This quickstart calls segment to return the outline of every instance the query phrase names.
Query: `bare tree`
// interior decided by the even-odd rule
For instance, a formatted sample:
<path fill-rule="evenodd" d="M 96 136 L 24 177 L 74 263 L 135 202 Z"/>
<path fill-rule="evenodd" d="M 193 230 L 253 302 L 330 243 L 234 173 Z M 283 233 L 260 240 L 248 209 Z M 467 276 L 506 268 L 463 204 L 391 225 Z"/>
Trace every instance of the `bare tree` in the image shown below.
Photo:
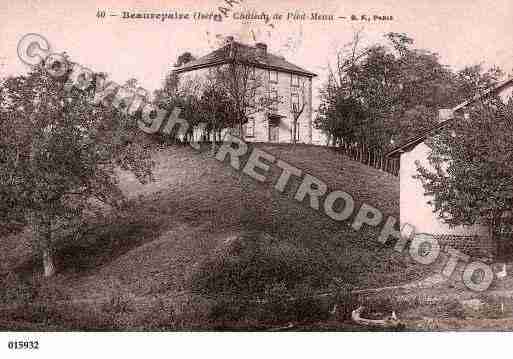
<path fill-rule="evenodd" d="M 269 111 L 278 103 L 280 103 L 280 98 L 271 97 L 267 92 L 266 72 L 258 70 L 260 61 L 259 56 L 254 48 L 244 45 L 236 43 L 231 43 L 227 48 L 229 60 L 227 64 L 219 66 L 211 70 L 210 76 L 214 78 L 219 90 L 224 92 L 230 101 L 234 113 L 233 122 L 233 127 L 238 129 L 239 133 L 243 135 L 243 126 L 248 120 L 248 118 L 257 113 Z"/>
<path fill-rule="evenodd" d="M 292 143 L 296 145 L 298 138 L 298 125 L 299 119 L 303 113 L 307 104 L 308 98 L 308 94 L 307 96 L 308 88 L 306 87 L 307 79 L 302 77 L 299 81 L 300 81 L 297 96 L 297 101 L 292 97 L 292 113 L 293 117 L 292 128 Z"/>

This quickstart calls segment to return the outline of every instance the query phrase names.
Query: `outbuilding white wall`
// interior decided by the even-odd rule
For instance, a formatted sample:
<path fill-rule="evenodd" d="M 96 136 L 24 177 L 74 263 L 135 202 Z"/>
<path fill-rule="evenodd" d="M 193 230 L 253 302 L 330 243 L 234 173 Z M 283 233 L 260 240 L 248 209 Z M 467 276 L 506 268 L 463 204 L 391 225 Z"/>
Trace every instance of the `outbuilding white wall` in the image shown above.
<path fill-rule="evenodd" d="M 418 174 L 415 162 L 418 161 L 426 168 L 432 168 L 429 164 L 427 158 L 431 150 L 425 143 L 421 143 L 411 151 L 401 155 L 400 172 L 400 217 L 401 227 L 407 224 L 412 225 L 415 229 L 416 233 L 427 233 L 437 235 L 473 235 L 488 236 L 488 231 L 486 227 L 478 225 L 472 226 L 460 226 L 452 228 L 441 220 L 436 213 L 433 213 L 433 206 L 426 203 L 433 198 L 426 195 L 420 179 L 415 179 L 412 177 Z"/>
<path fill-rule="evenodd" d="M 420 180 L 412 177 L 418 174 L 415 162 L 418 161 L 426 168 L 432 168 L 429 163 L 428 156 L 431 150 L 425 143 L 421 143 L 412 150 L 401 155 L 400 164 L 400 217 L 401 227 L 406 224 L 414 225 L 417 233 L 428 233 L 438 235 L 470 235 L 489 236 L 487 227 L 481 225 L 469 226 L 460 226 L 451 228 L 439 218 L 437 214 L 433 213 L 433 206 L 426 203 L 433 198 L 424 194 L 424 189 Z M 513 91 L 513 83 L 509 83 L 507 86 L 503 87 L 499 93 L 500 98 L 505 102 L 511 98 Z"/>

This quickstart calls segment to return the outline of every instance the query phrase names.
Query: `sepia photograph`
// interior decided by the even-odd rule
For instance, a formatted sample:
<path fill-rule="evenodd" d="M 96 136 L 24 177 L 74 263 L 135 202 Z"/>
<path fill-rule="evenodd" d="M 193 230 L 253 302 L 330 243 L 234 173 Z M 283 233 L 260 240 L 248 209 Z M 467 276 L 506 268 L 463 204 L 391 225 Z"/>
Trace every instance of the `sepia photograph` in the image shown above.
<path fill-rule="evenodd" d="M 299 353 L 274 351 L 257 356 L 397 355 L 395 345 L 415 339 L 400 355 L 410 355 L 427 341 L 461 343 L 510 338 L 513 320 L 513 3 L 508 0 L 346 0 L 293 1 L 289 0 L 0 0 L 0 351 L 10 357 L 22 352 L 55 358 L 64 341 L 78 354 L 103 348 L 113 355 L 138 347 L 184 344 L 198 357 L 218 355 L 240 339 L 236 357 L 257 355 L 247 347 L 293 347 Z"/>

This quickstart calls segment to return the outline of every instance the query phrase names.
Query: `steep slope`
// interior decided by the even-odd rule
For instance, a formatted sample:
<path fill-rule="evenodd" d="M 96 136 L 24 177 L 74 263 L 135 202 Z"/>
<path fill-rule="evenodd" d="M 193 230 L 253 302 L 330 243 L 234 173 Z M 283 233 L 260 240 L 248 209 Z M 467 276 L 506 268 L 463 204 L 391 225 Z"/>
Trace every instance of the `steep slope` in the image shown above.
<path fill-rule="evenodd" d="M 60 271 L 50 286 L 55 300 L 77 301 L 104 300 L 117 296 L 128 296 L 136 298 L 170 298 L 194 291 L 200 296 L 216 294 L 216 291 L 202 291 L 194 282 L 198 270 L 208 270 L 210 263 L 217 263 L 215 268 L 220 269 L 215 256 L 230 254 L 227 258 L 244 264 L 243 271 L 255 270 L 255 263 L 271 263 L 272 270 L 247 276 L 263 282 L 255 285 L 255 294 L 246 288 L 244 295 L 257 295 L 264 285 L 281 285 L 284 277 L 277 273 L 283 268 L 294 273 L 288 276 L 294 283 L 286 282 L 287 286 L 301 285 L 307 281 L 310 289 L 321 291 L 336 283 L 345 283 L 357 289 L 397 284 L 423 277 L 431 269 L 413 263 L 407 255 L 399 254 L 375 241 L 377 231 L 365 229 L 357 232 L 350 228 L 351 221 L 337 223 L 324 214 L 296 201 L 293 196 L 301 181 L 294 181 L 283 194 L 272 188 L 281 171 L 273 166 L 266 181 L 261 183 L 209 156 L 208 149 L 202 152 L 186 147 L 173 146 L 155 149 L 157 182 L 142 186 L 125 174 L 120 174 L 121 185 L 131 200 L 125 212 L 110 216 L 104 226 L 98 226 L 82 239 L 68 242 L 58 253 L 57 265 Z M 328 148 L 302 145 L 294 146 L 256 144 L 255 146 L 326 182 L 330 190 L 342 190 L 351 194 L 355 200 L 357 209 L 364 202 L 379 209 L 386 215 L 398 215 L 399 183 L 396 177 L 350 160 Z M 227 239 L 245 233 L 261 233 L 265 233 L 281 243 L 273 250 L 270 258 L 262 246 L 257 249 L 262 258 L 248 259 L 252 251 L 241 251 L 246 258 L 234 257 L 234 246 Z M 18 267 L 28 273 L 37 261 L 26 257 Z M 248 248 L 246 243 L 241 242 L 241 246 Z M 298 262 L 301 268 L 294 271 Z"/>

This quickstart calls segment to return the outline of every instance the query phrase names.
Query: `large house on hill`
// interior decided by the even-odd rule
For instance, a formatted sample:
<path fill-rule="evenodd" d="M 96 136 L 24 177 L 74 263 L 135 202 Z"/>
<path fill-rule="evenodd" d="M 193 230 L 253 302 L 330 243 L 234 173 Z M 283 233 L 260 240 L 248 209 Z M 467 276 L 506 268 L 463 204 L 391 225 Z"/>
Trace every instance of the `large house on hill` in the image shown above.
<path fill-rule="evenodd" d="M 428 159 L 431 149 L 425 141 L 444 129 L 449 128 L 453 122 L 468 117 L 468 108 L 477 101 L 496 94 L 505 102 L 512 96 L 513 88 L 513 78 L 510 78 L 493 86 L 482 93 L 464 102 L 449 110 L 441 110 L 439 116 L 439 123 L 433 128 L 421 134 L 411 138 L 390 151 L 386 155 L 391 158 L 400 158 L 400 219 L 401 227 L 407 224 L 412 225 L 417 233 L 426 233 L 447 238 L 466 237 L 482 238 L 489 237 L 488 228 L 481 225 L 451 227 L 440 219 L 433 209 L 432 205 L 428 203 L 431 199 L 426 195 L 420 179 L 413 178 L 417 173 L 417 162 L 427 168 L 431 168 Z M 483 243 L 476 244 L 466 240 L 466 246 L 484 246 Z M 472 252 L 474 247 L 467 251 Z"/>
<path fill-rule="evenodd" d="M 216 68 L 232 63 L 238 58 L 233 54 L 242 53 L 251 54 L 251 65 L 258 77 L 262 79 L 262 96 L 267 96 L 271 99 L 276 99 L 274 105 L 255 113 L 248 117 L 243 129 L 243 136 L 246 141 L 289 143 L 293 142 L 294 124 L 294 118 L 297 118 L 296 125 L 296 142 L 305 143 L 312 143 L 312 79 L 317 75 L 289 62 L 283 57 L 268 52 L 266 43 L 256 43 L 253 47 L 233 40 L 230 35 L 222 47 L 204 56 L 173 69 L 179 80 L 205 77 L 212 73 Z"/>

